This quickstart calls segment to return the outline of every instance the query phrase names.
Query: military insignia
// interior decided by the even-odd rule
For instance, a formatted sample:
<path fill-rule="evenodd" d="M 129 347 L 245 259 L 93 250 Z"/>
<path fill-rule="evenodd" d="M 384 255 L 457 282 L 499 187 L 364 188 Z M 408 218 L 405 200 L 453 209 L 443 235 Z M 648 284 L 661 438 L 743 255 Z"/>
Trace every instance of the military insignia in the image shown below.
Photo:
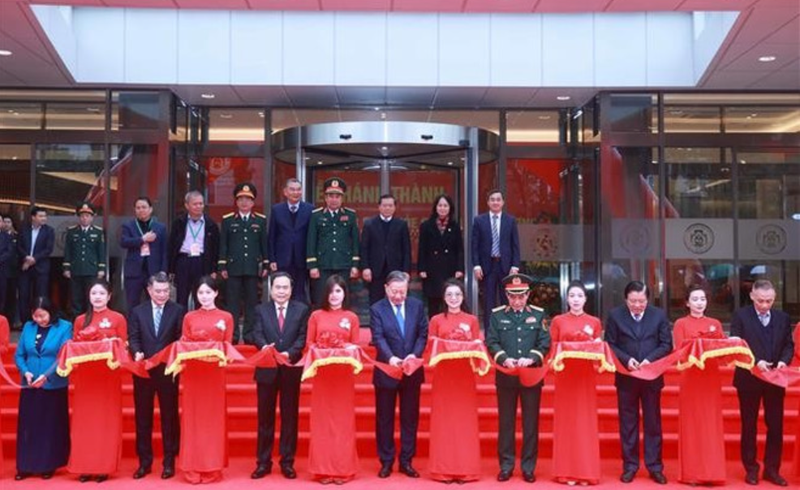
<path fill-rule="evenodd" d="M 226 327 L 224 320 L 219 320 L 215 325 L 216 328 L 222 331 L 225 331 Z"/>
<path fill-rule="evenodd" d="M 244 185 L 242 189 L 245 192 L 251 192 L 249 187 L 248 185 Z"/>
<path fill-rule="evenodd" d="M 92 213 L 92 211 L 87 204 L 84 203 L 80 210 L 81 213 L 84 212 Z"/>
<path fill-rule="evenodd" d="M 509 320 L 500 320 L 500 323 L 509 324 L 512 322 Z"/>
<path fill-rule="evenodd" d="M 512 281 L 512 284 L 515 285 L 520 285 L 522 282 L 520 277 L 514 277 Z"/>
<path fill-rule="evenodd" d="M 99 328 L 103 329 L 107 329 L 111 327 L 111 323 L 107 318 L 103 318 L 101 322 L 99 324 Z"/>
<path fill-rule="evenodd" d="M 350 330 L 351 326 L 349 319 L 345 318 L 344 318 L 340 321 L 339 326 L 342 328 L 346 330 Z"/>
<path fill-rule="evenodd" d="M 347 215 L 341 215 L 340 218 L 340 222 L 345 222 L 349 221 L 349 216 Z"/>
<path fill-rule="evenodd" d="M 537 322 L 536 317 L 531 316 L 526 318 L 525 321 L 526 324 L 536 323 Z"/>
<path fill-rule="evenodd" d="M 334 179 L 331 183 L 331 186 L 335 188 L 339 187 L 339 181 Z"/>

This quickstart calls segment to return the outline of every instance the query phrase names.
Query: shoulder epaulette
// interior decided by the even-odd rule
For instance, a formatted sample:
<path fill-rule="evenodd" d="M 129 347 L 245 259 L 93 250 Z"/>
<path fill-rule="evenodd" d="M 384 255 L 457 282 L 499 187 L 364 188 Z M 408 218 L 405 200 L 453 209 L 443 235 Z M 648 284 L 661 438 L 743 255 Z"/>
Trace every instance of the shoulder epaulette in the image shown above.
<path fill-rule="evenodd" d="M 223 215 L 223 219 L 229 218 L 235 215 L 235 212 L 233 212 Z"/>
<path fill-rule="evenodd" d="M 495 312 L 501 311 L 505 309 L 507 307 L 504 305 L 500 305 L 500 306 L 493 308 L 492 311 Z"/>
<path fill-rule="evenodd" d="M 254 215 L 261 218 L 266 218 L 266 215 L 256 212 L 254 212 Z"/>
<path fill-rule="evenodd" d="M 352 208 L 344 207 L 345 210 L 351 212 L 355 214 L 356 212 L 356 210 Z"/>
<path fill-rule="evenodd" d="M 529 305 L 531 308 L 540 312 L 544 312 L 545 310 L 543 308 L 533 305 Z"/>
<path fill-rule="evenodd" d="M 98 229 L 96 230 L 102 231 L 103 229 L 102 227 L 97 225 L 93 225 L 93 228 Z"/>
<path fill-rule="evenodd" d="M 321 212 L 324 208 L 325 207 L 319 207 L 315 209 L 311 212 L 314 213 Z"/>
<path fill-rule="evenodd" d="M 70 226 L 69 225 L 68 230 L 70 230 L 78 228 L 78 225 L 77 224 L 75 225 Z"/>

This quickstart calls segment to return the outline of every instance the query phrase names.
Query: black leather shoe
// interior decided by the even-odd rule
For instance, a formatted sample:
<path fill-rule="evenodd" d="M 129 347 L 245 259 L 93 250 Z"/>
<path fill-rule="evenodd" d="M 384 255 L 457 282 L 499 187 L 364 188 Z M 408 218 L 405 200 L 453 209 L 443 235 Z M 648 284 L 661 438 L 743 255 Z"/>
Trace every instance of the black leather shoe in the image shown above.
<path fill-rule="evenodd" d="M 629 470 L 623 472 L 620 478 L 620 481 L 624 483 L 630 483 L 634 480 L 636 473 L 635 471 Z"/>
<path fill-rule="evenodd" d="M 381 468 L 378 473 L 378 477 L 381 478 L 387 478 L 391 475 L 392 471 L 392 463 L 382 463 Z"/>
<path fill-rule="evenodd" d="M 286 466 L 281 466 L 281 472 L 284 477 L 288 479 L 296 479 L 297 475 L 297 474 L 293 466 L 289 465 L 284 465 Z"/>
<path fill-rule="evenodd" d="M 530 483 L 534 483 L 536 480 L 534 473 L 523 472 L 523 480 L 526 482 Z"/>
<path fill-rule="evenodd" d="M 78 479 L 81 483 L 84 483 L 90 481 L 92 478 L 92 476 L 88 474 L 81 474 Z"/>
<path fill-rule="evenodd" d="M 399 470 L 402 473 L 411 478 L 419 478 L 420 474 L 414 469 L 410 463 L 406 463 L 408 464 L 400 465 Z"/>
<path fill-rule="evenodd" d="M 655 471 L 650 473 L 650 478 L 656 483 L 662 485 L 667 484 L 667 479 L 663 472 L 657 471 Z"/>
<path fill-rule="evenodd" d="M 151 473 L 152 470 L 151 467 L 139 466 L 135 472 L 134 471 L 133 478 L 136 479 L 140 479 Z"/>
<path fill-rule="evenodd" d="M 764 472 L 762 476 L 762 480 L 768 481 L 778 486 L 784 487 L 789 485 L 786 479 L 782 477 L 779 473 L 775 472 Z"/>
<path fill-rule="evenodd" d="M 47 471 L 49 472 L 45 472 L 40 475 L 43 480 L 48 480 L 52 478 L 54 474 L 54 472 L 52 471 Z"/>
<path fill-rule="evenodd" d="M 259 464 L 255 470 L 251 473 L 251 479 L 260 479 L 267 475 L 271 474 L 271 465 L 265 464 Z"/>
<path fill-rule="evenodd" d="M 749 485 L 758 485 L 759 481 L 758 476 L 758 472 L 756 471 L 748 471 L 746 474 L 745 479 L 745 483 Z"/>
<path fill-rule="evenodd" d="M 27 473 L 19 472 L 17 473 L 16 473 L 14 478 L 16 481 L 20 481 L 25 479 L 29 476 Z"/>
<path fill-rule="evenodd" d="M 108 474 L 100 474 L 96 476 L 95 480 L 97 483 L 101 483 L 107 480 L 108 480 Z"/>
<path fill-rule="evenodd" d="M 500 482 L 504 482 L 509 481 L 512 475 L 512 471 L 510 470 L 502 470 L 498 473 L 497 477 L 497 481 Z"/>
<path fill-rule="evenodd" d="M 175 473 L 175 470 L 174 465 L 165 465 L 162 471 L 161 478 L 165 480 L 174 477 Z"/>

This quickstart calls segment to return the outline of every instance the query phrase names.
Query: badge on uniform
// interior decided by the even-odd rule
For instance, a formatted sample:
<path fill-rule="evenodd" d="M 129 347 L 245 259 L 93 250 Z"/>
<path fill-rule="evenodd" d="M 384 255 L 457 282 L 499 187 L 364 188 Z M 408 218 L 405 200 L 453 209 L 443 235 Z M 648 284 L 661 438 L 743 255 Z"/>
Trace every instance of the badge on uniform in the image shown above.
<path fill-rule="evenodd" d="M 346 330 L 350 330 L 351 326 L 349 319 L 345 318 L 343 318 L 340 322 L 339 326 L 344 329 Z"/>
<path fill-rule="evenodd" d="M 344 214 L 340 216 L 340 222 L 345 222 L 349 221 L 349 216 Z"/>
<path fill-rule="evenodd" d="M 535 323 L 537 321 L 535 317 L 531 316 L 526 318 L 525 321 L 526 324 Z"/>
<path fill-rule="evenodd" d="M 509 320 L 500 320 L 500 323 L 510 324 L 512 322 Z"/>

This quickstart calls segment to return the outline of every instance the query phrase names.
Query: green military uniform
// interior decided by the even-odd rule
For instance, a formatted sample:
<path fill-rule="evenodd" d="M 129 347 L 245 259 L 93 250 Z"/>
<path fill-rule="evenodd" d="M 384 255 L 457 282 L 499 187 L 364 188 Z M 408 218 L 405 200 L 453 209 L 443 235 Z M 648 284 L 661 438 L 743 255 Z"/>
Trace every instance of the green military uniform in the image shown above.
<path fill-rule="evenodd" d="M 307 266 L 309 270 L 317 268 L 320 273 L 320 278 L 312 282 L 312 299 L 316 305 L 320 305 L 324 289 L 324 284 L 331 275 L 338 274 L 346 279 L 350 277 L 351 268 L 359 266 L 359 232 L 356 212 L 352 209 L 343 207 L 334 212 L 327 208 L 320 207 L 313 211 L 310 220 L 307 238 Z M 346 184 L 340 178 L 332 178 L 325 181 L 325 193 L 336 193 L 343 194 L 346 189 Z"/>
<path fill-rule="evenodd" d="M 88 306 L 88 288 L 93 280 L 106 273 L 106 243 L 102 226 L 91 225 L 84 229 L 80 224 L 69 227 L 66 233 L 63 266 L 63 271 L 69 274 L 72 302 L 72 312 L 75 317 L 87 310 Z M 82 203 L 76 210 L 76 216 L 85 213 L 94 216 L 95 212 L 93 207 L 88 203 Z"/>
<path fill-rule="evenodd" d="M 496 371 L 496 383 L 499 418 L 498 449 L 500 468 L 499 481 L 506 481 L 515 467 L 515 436 L 516 414 L 518 399 L 521 403 L 523 439 L 520 463 L 524 478 L 528 481 L 533 481 L 538 452 L 538 422 L 542 383 L 532 387 L 522 386 L 517 376 L 509 375 Z M 541 366 L 550 348 L 550 336 L 544 325 L 544 310 L 527 304 L 521 311 L 514 311 L 511 306 L 501 306 L 492 310 L 489 328 L 486 334 L 486 344 L 490 354 L 498 365 L 502 365 L 507 359 L 528 358 L 534 360 L 534 366 Z M 507 294 L 529 294 L 530 278 L 521 274 L 512 274 L 502 281 Z"/>
<path fill-rule="evenodd" d="M 226 299 L 227 310 L 231 313 L 237 326 L 234 330 L 233 343 L 238 343 L 240 338 L 238 326 L 242 301 L 244 304 L 244 326 L 242 334 L 246 343 L 250 342 L 254 320 L 255 308 L 258 303 L 258 284 L 261 271 L 268 268 L 267 218 L 263 214 L 252 212 L 245 218 L 238 212 L 224 215 L 221 226 L 218 267 L 220 272 L 227 272 Z M 234 198 L 247 197 L 254 200 L 257 194 L 256 189 L 250 182 L 236 185 L 234 192 Z"/>

